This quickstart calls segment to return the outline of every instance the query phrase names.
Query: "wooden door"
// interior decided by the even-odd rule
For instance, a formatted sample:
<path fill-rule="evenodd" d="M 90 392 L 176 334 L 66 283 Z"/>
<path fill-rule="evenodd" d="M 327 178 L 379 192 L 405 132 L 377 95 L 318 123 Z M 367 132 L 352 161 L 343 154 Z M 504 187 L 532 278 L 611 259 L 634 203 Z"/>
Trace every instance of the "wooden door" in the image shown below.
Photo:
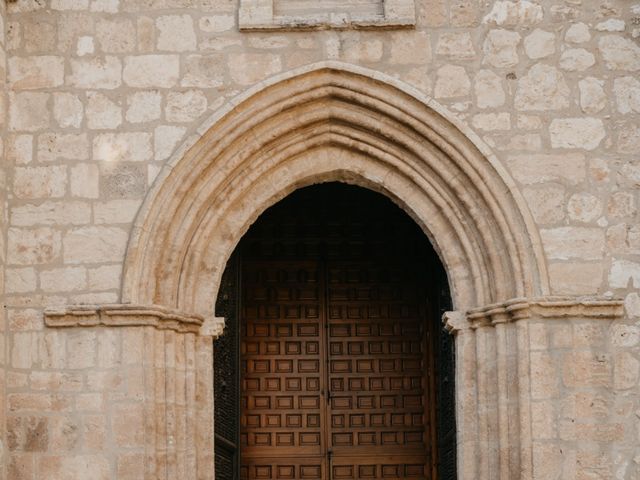
<path fill-rule="evenodd" d="M 426 242 L 413 223 L 386 200 L 381 205 L 337 195 L 320 204 L 301 194 L 268 211 L 241 243 L 240 372 L 240 479 L 435 479 L 435 412 L 433 338 L 429 293 L 429 271 L 421 245 Z"/>

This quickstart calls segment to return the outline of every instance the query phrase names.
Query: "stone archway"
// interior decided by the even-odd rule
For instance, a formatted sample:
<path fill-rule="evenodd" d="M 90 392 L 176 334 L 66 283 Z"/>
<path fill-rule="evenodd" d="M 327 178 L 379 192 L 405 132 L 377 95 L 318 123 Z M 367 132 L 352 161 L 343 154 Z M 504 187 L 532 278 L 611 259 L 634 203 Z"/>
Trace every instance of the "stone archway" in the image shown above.
<path fill-rule="evenodd" d="M 139 213 L 127 250 L 121 304 L 60 309 L 46 313 L 47 326 L 76 326 L 141 327 L 155 341 L 154 354 L 145 360 L 148 370 L 140 400 L 145 416 L 145 478 L 213 478 L 212 337 L 221 334 L 225 320 L 214 318 L 214 305 L 225 264 L 241 237 L 264 210 L 299 187 L 331 180 L 360 185 L 384 194 L 405 210 L 427 234 L 447 269 L 455 310 L 445 315 L 446 326 L 456 337 L 456 387 L 458 430 L 458 471 L 461 479 L 531 479 L 543 457 L 536 458 L 536 440 L 532 434 L 532 372 L 544 361 L 530 352 L 529 327 L 535 322 L 573 318 L 611 318 L 622 315 L 621 302 L 551 298 L 545 260 L 535 224 L 508 173 L 480 140 L 433 101 L 391 77 L 358 67 L 323 61 L 257 85 L 216 113 L 164 168 Z"/>

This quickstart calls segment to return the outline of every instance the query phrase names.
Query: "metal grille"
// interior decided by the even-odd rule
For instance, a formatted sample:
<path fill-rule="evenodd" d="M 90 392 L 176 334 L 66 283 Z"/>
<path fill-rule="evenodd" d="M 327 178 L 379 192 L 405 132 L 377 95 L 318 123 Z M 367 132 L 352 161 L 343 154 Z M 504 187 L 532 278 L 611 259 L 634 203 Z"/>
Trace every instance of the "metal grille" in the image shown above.
<path fill-rule="evenodd" d="M 226 318 L 224 333 L 214 343 L 214 409 L 215 431 L 215 480 L 237 480 L 238 450 L 238 335 L 237 308 L 238 281 L 237 260 L 234 255 L 229 261 L 223 275 L 219 294 L 216 305 L 216 315 Z"/>

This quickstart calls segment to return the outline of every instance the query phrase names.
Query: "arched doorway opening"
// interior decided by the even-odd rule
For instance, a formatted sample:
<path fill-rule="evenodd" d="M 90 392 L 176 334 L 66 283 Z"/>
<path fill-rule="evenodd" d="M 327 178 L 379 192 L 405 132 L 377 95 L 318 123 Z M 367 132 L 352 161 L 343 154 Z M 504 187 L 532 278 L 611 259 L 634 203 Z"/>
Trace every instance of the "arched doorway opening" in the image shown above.
<path fill-rule="evenodd" d="M 217 300 L 217 314 L 226 318 L 226 331 L 214 345 L 216 479 L 378 479 L 387 478 L 444 479 L 455 478 L 455 411 L 452 337 L 441 328 L 440 316 L 450 305 L 447 279 L 440 260 L 420 228 L 406 213 L 383 195 L 362 188 L 339 183 L 326 183 L 299 189 L 264 212 L 243 237 L 227 265 Z"/>

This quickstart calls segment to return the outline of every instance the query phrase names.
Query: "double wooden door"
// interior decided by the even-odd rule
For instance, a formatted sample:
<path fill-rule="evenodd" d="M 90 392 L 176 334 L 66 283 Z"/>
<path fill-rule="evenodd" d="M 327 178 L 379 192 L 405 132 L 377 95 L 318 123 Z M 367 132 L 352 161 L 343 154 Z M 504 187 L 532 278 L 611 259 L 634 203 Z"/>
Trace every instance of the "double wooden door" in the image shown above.
<path fill-rule="evenodd" d="M 433 410 L 429 375 L 431 358 L 427 338 L 427 307 L 424 286 L 419 277 L 419 268 L 393 258 L 358 260 L 324 259 L 303 261 L 275 261 L 253 260 L 244 262 L 242 272 L 244 299 L 241 310 L 241 479 L 431 479 Z"/>

